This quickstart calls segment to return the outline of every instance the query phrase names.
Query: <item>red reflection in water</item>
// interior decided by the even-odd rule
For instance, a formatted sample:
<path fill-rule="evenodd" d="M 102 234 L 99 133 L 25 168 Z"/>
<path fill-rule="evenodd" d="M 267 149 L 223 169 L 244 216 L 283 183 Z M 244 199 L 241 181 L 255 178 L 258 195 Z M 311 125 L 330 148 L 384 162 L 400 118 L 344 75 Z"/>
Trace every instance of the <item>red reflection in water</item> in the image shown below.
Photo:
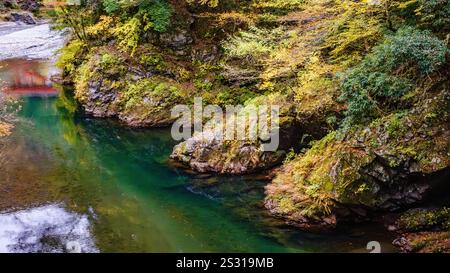
<path fill-rule="evenodd" d="M 49 65 L 43 62 L 38 61 L 20 60 L 10 60 L 5 62 L 0 63 L 0 78 L 3 83 L 3 92 L 4 92 L 10 95 L 27 96 L 42 96 L 57 95 L 59 91 L 53 87 L 51 82 L 49 79 Z"/>
<path fill-rule="evenodd" d="M 50 86 L 51 87 L 40 86 L 42 87 L 6 87 L 4 91 L 6 94 L 13 95 L 41 95 L 57 95 L 59 91 L 56 89 Z"/>

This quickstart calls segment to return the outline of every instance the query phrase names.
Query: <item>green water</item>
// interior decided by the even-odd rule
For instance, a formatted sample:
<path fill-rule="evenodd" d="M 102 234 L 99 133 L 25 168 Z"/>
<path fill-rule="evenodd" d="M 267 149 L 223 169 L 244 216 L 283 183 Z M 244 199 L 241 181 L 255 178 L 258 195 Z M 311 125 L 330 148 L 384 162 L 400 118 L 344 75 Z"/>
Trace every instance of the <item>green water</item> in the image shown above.
<path fill-rule="evenodd" d="M 100 251 L 113 252 L 299 252 L 308 251 L 355 251 L 364 249 L 367 241 L 384 239 L 366 231 L 348 234 L 317 235 L 299 232 L 268 215 L 262 204 L 266 182 L 255 177 L 235 177 L 195 176 L 171 166 L 168 158 L 175 143 L 170 136 L 170 129 L 153 129 L 143 130 L 126 128 L 113 121 L 90 118 L 75 113 L 76 106 L 69 92 L 63 90 L 56 96 L 21 96 L 19 100 L 20 110 L 17 114 L 16 126 L 11 136 L 4 140 L 4 156 L 8 159 L 3 163 L 0 178 L 14 185 L 22 185 L 17 189 L 11 186 L 15 197 L 3 202 L 3 209 L 37 206 L 46 203 L 62 203 L 69 210 L 89 215 L 95 242 Z"/>

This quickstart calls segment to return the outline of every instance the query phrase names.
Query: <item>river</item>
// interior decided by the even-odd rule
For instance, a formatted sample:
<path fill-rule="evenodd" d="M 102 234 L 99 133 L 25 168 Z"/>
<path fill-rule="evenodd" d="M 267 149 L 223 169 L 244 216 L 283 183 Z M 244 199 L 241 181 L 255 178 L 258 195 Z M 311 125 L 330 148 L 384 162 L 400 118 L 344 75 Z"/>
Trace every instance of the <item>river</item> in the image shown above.
<path fill-rule="evenodd" d="M 15 126 L 11 135 L 0 140 L 0 252 L 63 252 L 72 250 L 86 252 L 335 252 L 367 252 L 366 246 L 369 241 L 381 241 L 387 248 L 383 251 L 390 251 L 390 237 L 379 226 L 370 225 L 356 230 L 348 229 L 344 232 L 322 235 L 301 232 L 270 216 L 262 205 L 266 181 L 254 176 L 240 176 L 236 177 L 193 175 L 172 166 L 168 158 L 175 143 L 170 136 L 170 129 L 131 129 L 118 124 L 115 120 L 96 119 L 78 113 L 69 88 L 54 85 L 48 79 L 55 72 L 53 51 L 51 58 L 41 59 L 50 52 L 48 46 L 40 44 L 38 51 L 29 53 L 9 51 L 0 63 L 0 77 L 3 81 L 4 92 L 18 100 Z M 24 35 L 16 30 L 0 37 L 0 48 L 5 47 L 5 35 L 21 41 Z M 56 46 L 61 40 L 52 40 Z"/>

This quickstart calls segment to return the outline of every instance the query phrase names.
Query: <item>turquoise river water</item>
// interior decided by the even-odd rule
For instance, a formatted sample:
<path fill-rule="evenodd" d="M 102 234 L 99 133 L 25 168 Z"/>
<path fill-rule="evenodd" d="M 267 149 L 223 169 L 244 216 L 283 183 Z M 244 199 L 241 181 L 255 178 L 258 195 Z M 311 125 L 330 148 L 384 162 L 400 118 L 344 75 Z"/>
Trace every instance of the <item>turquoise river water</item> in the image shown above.
<path fill-rule="evenodd" d="M 2 140 L 0 166 L 0 212 L 9 213 L 47 205 L 55 204 L 76 215 L 85 215 L 89 222 L 88 228 L 96 249 L 103 252 L 300 252 L 360 251 L 365 252 L 367 243 L 374 240 L 389 243 L 390 238 L 370 227 L 338 233 L 322 235 L 301 232 L 270 216 L 263 207 L 264 185 L 268 182 L 254 176 L 227 177 L 193 175 L 172 166 L 168 158 L 175 143 L 170 136 L 170 129 L 132 129 L 124 127 L 114 121 L 90 118 L 76 113 L 76 106 L 69 92 L 49 84 L 48 77 L 53 71 L 47 62 L 18 60 L 0 62 L 0 76 L 6 88 L 2 91 L 18 100 L 14 128 L 11 135 Z"/>

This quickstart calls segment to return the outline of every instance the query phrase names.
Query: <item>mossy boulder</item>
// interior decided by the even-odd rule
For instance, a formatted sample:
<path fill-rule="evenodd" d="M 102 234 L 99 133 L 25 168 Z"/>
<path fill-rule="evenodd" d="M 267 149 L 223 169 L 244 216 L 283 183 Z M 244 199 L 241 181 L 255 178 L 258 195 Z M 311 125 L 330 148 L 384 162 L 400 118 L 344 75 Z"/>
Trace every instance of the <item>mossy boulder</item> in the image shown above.
<path fill-rule="evenodd" d="M 333 132 L 320 141 L 316 142 L 310 150 L 285 165 L 266 188 L 267 197 L 264 204 L 273 214 L 283 218 L 288 222 L 305 229 L 324 228 L 333 228 L 340 222 L 364 220 L 369 218 L 372 211 L 393 211 L 412 205 L 423 199 L 432 186 L 432 174 L 449 168 L 450 162 L 450 97 L 448 93 L 448 84 L 444 83 L 437 87 L 435 92 L 425 93 L 421 92 L 414 107 L 409 110 L 396 112 L 374 121 L 370 125 L 354 129 L 344 134 Z"/>
<path fill-rule="evenodd" d="M 171 158 L 182 163 L 196 171 L 201 172 L 211 172 L 225 174 L 242 174 L 249 173 L 270 168 L 282 162 L 291 148 L 299 148 L 308 143 L 304 139 L 312 136 L 308 133 L 315 134 L 323 134 L 324 130 L 318 131 L 316 127 L 299 123 L 298 115 L 294 101 L 289 96 L 278 93 L 273 93 L 269 95 L 257 97 L 248 101 L 240 114 L 256 107 L 267 105 L 276 105 L 280 106 L 280 122 L 279 126 L 280 134 L 280 144 L 277 151 L 264 151 L 261 145 L 264 143 L 260 138 L 253 140 L 223 140 L 220 132 L 224 130 L 220 125 L 217 131 L 208 131 L 195 135 L 191 138 L 181 143 L 174 148 Z M 303 131 L 307 128 L 315 128 L 310 131 Z"/>
<path fill-rule="evenodd" d="M 183 103 L 185 95 L 179 85 L 173 80 L 163 76 L 155 75 L 140 66 L 129 61 L 113 48 L 104 47 L 94 51 L 78 69 L 75 79 L 75 97 L 80 102 L 86 113 L 90 114 L 96 117 L 117 117 L 128 125 L 136 127 L 157 127 L 170 125 L 174 121 L 171 116 L 171 108 L 179 103 Z"/>
<path fill-rule="evenodd" d="M 450 231 L 450 208 L 445 207 L 438 209 L 425 209 L 421 208 L 408 210 L 400 216 L 396 223 L 397 228 L 402 231 L 407 232 L 423 231 L 438 230 L 445 230 Z"/>
<path fill-rule="evenodd" d="M 119 119 L 132 126 L 149 127 L 167 126 L 173 123 L 175 118 L 171 116 L 171 110 L 175 105 L 183 103 L 183 97 L 185 96 L 175 82 L 169 80 L 156 77 L 139 80 L 134 84 L 129 84 L 127 89 L 119 95 L 119 100 L 121 105 L 121 109 L 118 115 Z"/>
<path fill-rule="evenodd" d="M 398 238 L 392 243 L 396 246 L 399 247 L 402 252 L 420 252 L 433 253 L 450 252 L 450 209 L 446 207 L 438 209 L 424 209 L 422 208 L 409 210 L 400 216 L 396 223 L 397 228 L 400 234 Z"/>
<path fill-rule="evenodd" d="M 426 232 L 408 233 L 404 234 L 400 237 L 394 241 L 394 245 L 398 247 L 402 252 L 427 253 L 450 253 L 450 231 L 436 231 L 434 232 Z"/>
<path fill-rule="evenodd" d="M 79 67 L 75 81 L 75 98 L 80 102 L 87 113 L 97 117 L 111 117 L 116 115 L 120 109 L 118 102 L 118 93 L 126 88 L 127 82 L 125 78 L 128 70 L 125 63 L 112 49 L 102 48 L 91 54 L 83 64 Z"/>

